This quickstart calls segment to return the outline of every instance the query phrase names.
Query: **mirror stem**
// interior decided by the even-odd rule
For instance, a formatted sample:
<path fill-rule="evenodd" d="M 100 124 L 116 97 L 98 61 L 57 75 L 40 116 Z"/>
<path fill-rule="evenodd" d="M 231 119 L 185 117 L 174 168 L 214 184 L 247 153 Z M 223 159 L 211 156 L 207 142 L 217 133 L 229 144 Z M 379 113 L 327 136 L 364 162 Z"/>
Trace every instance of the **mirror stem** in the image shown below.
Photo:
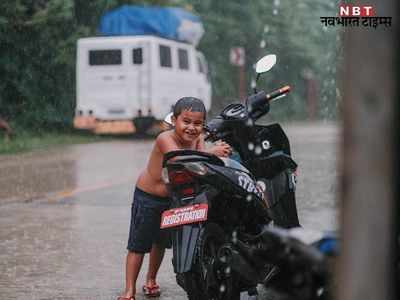
<path fill-rule="evenodd" d="M 254 88 L 254 92 L 256 95 L 257 91 L 257 83 L 259 79 L 260 75 L 260 73 L 257 73 L 256 79 L 255 82 L 256 83 Z"/>

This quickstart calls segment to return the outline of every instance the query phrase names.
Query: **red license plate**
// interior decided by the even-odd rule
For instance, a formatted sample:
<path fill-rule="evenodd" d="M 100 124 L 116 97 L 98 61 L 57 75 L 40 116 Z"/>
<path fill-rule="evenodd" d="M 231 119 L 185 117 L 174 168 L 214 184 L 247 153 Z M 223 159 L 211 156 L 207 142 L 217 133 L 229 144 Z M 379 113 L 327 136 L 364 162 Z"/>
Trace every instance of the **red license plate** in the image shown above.
<path fill-rule="evenodd" d="M 161 222 L 160 228 L 165 228 L 174 227 L 186 224 L 196 223 L 207 220 L 208 204 L 203 203 L 201 204 L 190 205 L 184 207 L 167 210 L 162 213 Z"/>

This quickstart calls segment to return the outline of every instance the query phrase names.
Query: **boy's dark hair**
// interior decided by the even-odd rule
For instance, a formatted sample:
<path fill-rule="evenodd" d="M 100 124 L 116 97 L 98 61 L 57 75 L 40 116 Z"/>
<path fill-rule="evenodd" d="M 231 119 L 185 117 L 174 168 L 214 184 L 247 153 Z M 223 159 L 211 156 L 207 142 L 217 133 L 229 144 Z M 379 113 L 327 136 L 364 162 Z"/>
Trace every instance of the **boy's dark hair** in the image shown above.
<path fill-rule="evenodd" d="M 204 115 L 204 120 L 206 117 L 206 109 L 203 102 L 199 99 L 194 97 L 183 97 L 178 100 L 174 106 L 173 110 L 173 114 L 176 119 L 182 112 L 182 111 L 187 110 L 194 112 L 202 112 Z"/>

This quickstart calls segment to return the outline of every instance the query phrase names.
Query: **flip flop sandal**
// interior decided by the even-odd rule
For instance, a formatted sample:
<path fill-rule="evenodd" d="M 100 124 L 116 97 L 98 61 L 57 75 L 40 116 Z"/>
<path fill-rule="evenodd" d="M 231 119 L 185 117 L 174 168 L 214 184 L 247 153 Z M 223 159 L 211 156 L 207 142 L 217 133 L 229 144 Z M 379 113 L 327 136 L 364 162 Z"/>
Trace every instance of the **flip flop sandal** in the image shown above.
<path fill-rule="evenodd" d="M 133 296 L 129 298 L 125 297 L 118 297 L 117 300 L 135 300 L 135 297 Z"/>
<path fill-rule="evenodd" d="M 160 287 L 157 285 L 152 286 L 148 286 L 144 285 L 143 288 L 144 295 L 147 297 L 159 297 L 161 294 Z"/>

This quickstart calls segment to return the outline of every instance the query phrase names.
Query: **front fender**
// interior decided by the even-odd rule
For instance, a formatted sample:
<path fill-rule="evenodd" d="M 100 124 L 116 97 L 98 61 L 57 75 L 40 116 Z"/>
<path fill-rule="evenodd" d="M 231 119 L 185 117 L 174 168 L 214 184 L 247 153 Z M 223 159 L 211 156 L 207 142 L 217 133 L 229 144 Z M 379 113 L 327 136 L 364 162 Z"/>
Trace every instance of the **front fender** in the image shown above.
<path fill-rule="evenodd" d="M 173 264 L 175 273 L 183 273 L 191 270 L 198 239 L 200 235 L 201 231 L 201 224 L 190 224 L 188 225 L 184 225 L 173 230 L 172 235 L 173 257 Z"/>

